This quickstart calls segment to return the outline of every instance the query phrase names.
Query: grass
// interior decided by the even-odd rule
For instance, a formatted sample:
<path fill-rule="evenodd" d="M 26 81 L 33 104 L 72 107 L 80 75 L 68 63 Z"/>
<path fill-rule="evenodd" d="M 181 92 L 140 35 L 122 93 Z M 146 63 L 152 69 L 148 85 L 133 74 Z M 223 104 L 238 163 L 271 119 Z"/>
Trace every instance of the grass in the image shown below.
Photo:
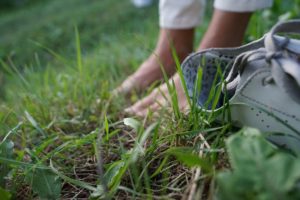
<path fill-rule="evenodd" d="M 176 95 L 171 82 L 168 87 L 174 95 L 172 99 L 173 112 L 163 112 L 159 119 L 149 116 L 143 119 L 126 118 L 122 111 L 132 101 L 125 98 L 113 98 L 110 93 L 126 76 L 135 70 L 154 48 L 158 26 L 157 5 L 143 10 L 133 8 L 129 1 L 120 1 L 116 3 L 108 0 L 97 1 L 71 0 L 52 0 L 32 4 L 2 14 L 0 20 L 1 67 L 0 76 L 1 89 L 0 116 L 0 135 L 2 139 L 0 155 L 0 195 L 11 195 L 15 199 L 33 199 L 38 197 L 47 199 L 64 198 L 104 198 L 127 199 L 131 198 L 164 199 L 174 199 L 187 198 L 191 193 L 193 197 L 212 198 L 217 194 L 215 175 L 221 170 L 230 168 L 224 140 L 236 130 L 230 129 L 230 124 L 217 124 L 208 116 L 196 109 L 187 117 L 179 112 Z M 300 7 L 298 1 L 284 3 L 280 6 L 278 0 L 272 9 L 254 15 L 245 38 L 246 42 L 260 37 L 277 21 L 278 17 L 296 17 Z M 196 34 L 196 40 L 199 41 L 208 23 L 209 14 L 203 25 Z M 177 54 L 173 52 L 175 60 Z"/>

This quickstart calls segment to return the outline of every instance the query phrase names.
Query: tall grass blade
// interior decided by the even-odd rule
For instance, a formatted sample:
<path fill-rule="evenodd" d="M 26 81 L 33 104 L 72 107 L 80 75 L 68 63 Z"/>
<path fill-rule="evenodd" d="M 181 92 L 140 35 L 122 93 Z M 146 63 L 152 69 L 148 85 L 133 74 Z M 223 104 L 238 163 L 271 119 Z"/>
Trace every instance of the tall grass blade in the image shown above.
<path fill-rule="evenodd" d="M 188 103 L 191 109 L 192 106 L 191 101 L 189 97 L 187 86 L 185 81 L 183 73 L 181 68 L 181 64 L 178 57 L 176 50 L 172 41 L 170 41 L 172 54 L 173 58 L 175 62 L 175 65 L 181 81 L 181 86 L 183 87 L 187 100 Z"/>
<path fill-rule="evenodd" d="M 44 131 L 38 124 L 34 118 L 30 115 L 28 111 L 25 111 L 25 115 L 27 119 L 36 130 L 45 137 L 46 137 L 46 133 Z"/>
<path fill-rule="evenodd" d="M 73 179 L 65 175 L 57 170 L 53 165 L 52 160 L 50 160 L 50 169 L 61 178 L 67 182 L 68 182 L 75 185 L 80 187 L 94 192 L 97 191 L 97 188 L 85 182 Z"/>
<path fill-rule="evenodd" d="M 32 42 L 37 46 L 43 49 L 53 56 L 54 58 L 62 63 L 67 66 L 68 66 L 70 62 L 66 59 L 51 49 L 40 43 L 41 42 L 31 40 L 31 42 Z"/>
<path fill-rule="evenodd" d="M 81 53 L 80 38 L 77 26 L 75 26 L 75 30 L 76 44 L 77 61 L 77 65 L 79 72 L 81 78 L 82 78 L 83 72 L 82 56 L 81 56 L 82 54 Z"/>
<path fill-rule="evenodd" d="M 18 126 L 16 126 L 7 133 L 2 140 L 0 144 L 0 146 L 3 145 L 4 142 L 9 138 L 11 134 L 16 133 L 16 132 L 21 126 L 22 124 L 23 126 L 23 122 L 20 122 L 16 125 Z"/>

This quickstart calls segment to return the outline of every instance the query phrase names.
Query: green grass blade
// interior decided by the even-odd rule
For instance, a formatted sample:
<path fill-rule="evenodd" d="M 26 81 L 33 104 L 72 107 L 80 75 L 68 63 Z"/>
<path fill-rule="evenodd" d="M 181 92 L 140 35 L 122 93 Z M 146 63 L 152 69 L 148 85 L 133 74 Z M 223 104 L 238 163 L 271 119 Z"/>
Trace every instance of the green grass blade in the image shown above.
<path fill-rule="evenodd" d="M 173 58 L 174 59 L 177 72 L 179 75 L 181 82 L 181 84 L 184 90 L 185 96 L 186 94 L 187 101 L 191 109 L 192 105 L 192 104 L 188 94 L 187 86 L 185 81 L 181 67 L 181 64 L 178 57 L 176 50 L 172 41 L 170 41 L 172 54 Z"/>
<path fill-rule="evenodd" d="M 77 26 L 75 26 L 75 30 L 76 44 L 77 61 L 77 65 L 79 72 L 81 78 L 82 78 L 83 72 L 82 56 L 80 55 L 82 55 L 81 52 L 80 39 L 79 32 Z"/>

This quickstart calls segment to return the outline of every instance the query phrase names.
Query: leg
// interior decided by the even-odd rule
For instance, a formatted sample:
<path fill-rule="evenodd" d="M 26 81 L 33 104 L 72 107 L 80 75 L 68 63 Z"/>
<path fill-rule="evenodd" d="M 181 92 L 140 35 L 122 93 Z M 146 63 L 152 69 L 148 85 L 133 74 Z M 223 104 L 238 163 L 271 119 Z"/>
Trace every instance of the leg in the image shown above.
<path fill-rule="evenodd" d="M 173 75 L 175 71 L 175 65 L 171 50 L 171 45 L 173 45 L 176 51 L 180 61 L 181 61 L 192 51 L 193 47 L 194 28 L 186 29 L 169 29 L 161 28 L 159 38 L 155 49 L 153 53 L 149 57 L 139 68 L 135 73 L 127 78 L 121 85 L 117 90 L 122 93 L 128 93 L 134 89 L 139 90 L 139 91 L 144 89 L 156 80 L 161 79 L 163 75 L 160 66 L 160 62 L 168 75 Z"/>
<path fill-rule="evenodd" d="M 248 12 L 247 13 L 227 12 L 215 9 L 212 19 L 202 41 L 199 46 L 199 50 L 204 49 L 216 47 L 231 47 L 238 46 L 242 44 L 243 37 L 245 32 L 252 13 Z"/>
<path fill-rule="evenodd" d="M 199 49 L 209 48 L 214 47 L 231 47 L 240 45 L 249 20 L 252 13 L 243 13 L 227 12 L 216 9 L 215 8 L 212 20 L 204 37 L 200 45 L 199 44 Z M 124 111 L 134 114 L 141 115 L 145 115 L 150 107 L 154 112 L 159 109 L 161 105 L 166 105 L 166 99 L 162 97 L 162 92 L 166 97 L 168 94 L 167 88 L 164 83 L 160 88 L 155 90 L 147 97 L 146 97 Z M 187 101 L 185 97 L 179 76 L 176 73 L 173 77 L 177 91 L 179 102 L 181 108 L 185 108 L 187 105 Z M 160 101 L 159 103 L 156 101 Z"/>

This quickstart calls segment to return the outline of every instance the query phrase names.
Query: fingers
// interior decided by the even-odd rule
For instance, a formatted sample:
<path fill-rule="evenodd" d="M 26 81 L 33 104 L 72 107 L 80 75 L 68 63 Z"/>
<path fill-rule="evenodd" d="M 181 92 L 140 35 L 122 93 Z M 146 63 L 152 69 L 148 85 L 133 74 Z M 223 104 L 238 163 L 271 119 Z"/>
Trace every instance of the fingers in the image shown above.
<path fill-rule="evenodd" d="M 149 111 L 151 112 L 155 112 L 159 110 L 164 107 L 168 106 L 169 105 L 169 101 L 167 97 L 165 97 L 169 95 L 168 94 L 164 94 L 164 91 L 160 90 L 160 88 L 156 89 L 149 95 L 143 99 L 137 102 L 133 105 L 125 110 L 126 113 L 141 116 L 146 116 Z"/>
<path fill-rule="evenodd" d="M 151 105 L 154 101 L 154 98 L 155 100 L 157 94 L 152 92 L 151 94 L 141 100 L 140 100 L 130 107 L 126 109 L 125 108 L 125 112 L 129 112 L 128 111 L 135 113 L 133 112 L 138 112 L 142 110 L 143 110 Z"/>
<path fill-rule="evenodd" d="M 136 90 L 135 82 L 135 78 L 134 80 L 133 76 L 129 76 L 120 86 L 113 90 L 113 95 L 122 94 L 126 95 L 133 91 L 135 88 Z"/>
<path fill-rule="evenodd" d="M 171 97 L 169 93 L 168 87 L 169 86 L 165 83 L 151 92 L 148 96 L 137 102 L 133 105 L 128 108 L 124 109 L 126 113 L 132 115 L 143 116 L 143 117 L 149 114 L 149 112 L 157 113 L 160 110 L 170 107 L 171 103 Z M 188 103 L 183 89 L 181 85 L 180 79 L 178 75 L 175 75 L 170 81 L 174 82 L 176 92 L 179 106 L 180 110 L 185 111 L 188 107 Z"/>

